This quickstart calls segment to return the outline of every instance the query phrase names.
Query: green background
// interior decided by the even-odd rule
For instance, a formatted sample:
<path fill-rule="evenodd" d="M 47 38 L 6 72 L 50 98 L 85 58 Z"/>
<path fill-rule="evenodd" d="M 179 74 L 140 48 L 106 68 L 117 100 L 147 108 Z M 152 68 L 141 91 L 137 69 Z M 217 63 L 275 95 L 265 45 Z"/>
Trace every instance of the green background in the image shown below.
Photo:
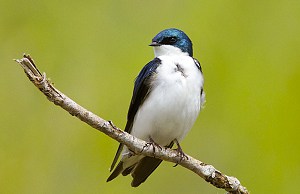
<path fill-rule="evenodd" d="M 153 51 L 148 45 L 154 35 L 165 28 L 174 27 L 184 30 L 193 41 L 195 57 L 201 62 L 204 73 L 207 102 L 194 127 L 182 143 L 185 152 L 206 163 L 212 164 L 225 174 L 235 176 L 253 193 L 299 193 L 300 155 L 299 125 L 300 73 L 300 2 L 296 0 L 231 1 L 227 0 L 205 1 L 115 1 L 44 1 L 2 1 L 0 3 L 0 48 L 1 82 L 0 175 L 0 193 L 173 193 L 224 193 L 224 191 L 213 187 L 191 172 L 181 167 L 173 168 L 171 163 L 164 162 L 149 178 L 146 183 L 137 188 L 130 188 L 131 177 L 120 177 L 109 183 L 105 182 L 109 174 L 108 170 L 117 148 L 117 142 L 93 129 L 49 102 L 28 80 L 22 70 L 12 59 L 21 58 L 23 51 L 32 55 L 41 71 L 45 71 L 57 88 L 85 107 L 122 128 L 125 124 L 127 111 L 132 92 L 134 79 L 143 65 L 153 58 Z"/>

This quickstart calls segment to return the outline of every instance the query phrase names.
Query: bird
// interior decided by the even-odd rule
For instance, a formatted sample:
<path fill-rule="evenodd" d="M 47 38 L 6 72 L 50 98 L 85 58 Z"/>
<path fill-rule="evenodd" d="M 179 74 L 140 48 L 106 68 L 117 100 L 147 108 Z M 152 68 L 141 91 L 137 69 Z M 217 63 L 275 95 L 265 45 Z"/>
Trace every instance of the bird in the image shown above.
<path fill-rule="evenodd" d="M 127 122 L 125 127 L 125 131 L 138 138 L 148 142 L 153 143 L 159 147 L 172 148 L 175 142 L 177 149 L 181 156 L 185 156 L 179 143 L 183 139 L 193 126 L 205 101 L 205 94 L 203 88 L 204 80 L 201 66 L 198 60 L 193 57 L 193 49 L 192 42 L 188 36 L 181 30 L 174 28 L 168 28 L 158 33 L 153 39 L 149 46 L 153 47 L 155 58 L 144 66 L 136 78 L 134 84 L 133 92 L 127 116 Z M 131 174 L 132 178 L 131 186 L 136 187 L 143 183 L 160 164 L 163 161 L 157 158 L 139 155 L 134 153 L 121 143 L 118 148 L 110 169 L 112 172 L 106 181 L 108 182 L 114 179 L 121 174 L 124 176 Z M 120 156 L 121 154 L 121 158 L 116 168 L 114 168 Z"/>

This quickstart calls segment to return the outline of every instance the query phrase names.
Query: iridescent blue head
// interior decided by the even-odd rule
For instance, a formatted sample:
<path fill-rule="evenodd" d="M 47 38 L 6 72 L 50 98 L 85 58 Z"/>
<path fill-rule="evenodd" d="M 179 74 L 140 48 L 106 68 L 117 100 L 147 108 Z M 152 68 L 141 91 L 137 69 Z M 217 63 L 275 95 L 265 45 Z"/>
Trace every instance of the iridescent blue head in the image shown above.
<path fill-rule="evenodd" d="M 193 55 L 192 43 L 188 36 L 182 31 L 178 29 L 172 28 L 168 29 L 166 29 L 160 32 L 152 39 L 152 43 L 148 46 L 153 46 L 155 51 L 155 55 L 161 55 L 162 51 L 165 55 L 166 51 L 166 49 L 159 48 L 159 47 L 166 46 L 171 46 L 175 47 L 179 49 L 184 53 L 187 54 L 192 57 Z"/>

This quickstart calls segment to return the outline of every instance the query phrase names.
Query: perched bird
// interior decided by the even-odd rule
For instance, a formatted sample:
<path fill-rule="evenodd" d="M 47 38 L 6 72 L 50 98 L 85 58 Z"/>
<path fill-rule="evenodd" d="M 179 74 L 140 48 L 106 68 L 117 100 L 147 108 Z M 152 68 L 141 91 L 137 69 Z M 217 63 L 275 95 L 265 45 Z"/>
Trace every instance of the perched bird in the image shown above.
<path fill-rule="evenodd" d="M 127 122 L 125 131 L 140 139 L 165 147 L 171 148 L 175 142 L 177 145 L 177 150 L 183 154 L 179 143 L 186 135 L 193 125 L 205 100 L 205 94 L 203 90 L 204 81 L 200 64 L 193 56 L 193 52 L 192 43 L 188 36 L 182 31 L 174 28 L 170 28 L 159 32 L 152 40 L 151 46 L 154 48 L 155 58 L 143 67 L 135 81 L 133 93 L 127 117 Z M 133 177 L 131 186 L 136 187 L 145 181 L 148 177 L 159 165 L 163 161 L 159 159 L 135 154 L 122 144 L 120 144 L 111 166 L 112 174 L 108 177 L 107 182 L 112 180 L 120 174 L 125 176 L 129 174 Z M 114 170 L 114 168 L 121 153 L 122 158 Z"/>

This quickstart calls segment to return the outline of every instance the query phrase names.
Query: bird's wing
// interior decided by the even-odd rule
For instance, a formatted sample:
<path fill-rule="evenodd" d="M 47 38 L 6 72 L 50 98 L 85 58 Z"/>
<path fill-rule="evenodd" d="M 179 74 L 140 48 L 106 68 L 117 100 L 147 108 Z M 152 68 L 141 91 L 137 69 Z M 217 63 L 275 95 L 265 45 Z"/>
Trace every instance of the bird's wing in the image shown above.
<path fill-rule="evenodd" d="M 197 66 L 197 67 L 201 72 L 202 74 L 202 68 L 199 61 L 197 59 L 193 58 L 196 66 Z"/>
<path fill-rule="evenodd" d="M 202 87 L 200 91 L 200 95 L 201 99 L 200 101 L 201 103 L 201 107 L 204 107 L 205 99 L 205 93 L 203 87 Z M 202 74 L 203 74 L 202 69 L 200 63 L 197 59 L 194 58 L 194 60 L 195 64 Z"/>
<path fill-rule="evenodd" d="M 127 121 L 125 129 L 126 132 L 131 133 L 132 128 L 134 120 L 134 118 L 140 106 L 142 105 L 150 91 L 151 90 L 150 81 L 151 76 L 155 73 L 157 67 L 161 64 L 161 60 L 158 58 L 154 58 L 154 59 L 144 66 L 143 68 L 137 77 L 135 81 L 134 87 L 133 94 L 128 112 L 127 119 Z M 117 151 L 111 166 L 110 170 L 112 170 L 114 167 L 120 155 L 123 148 L 123 144 L 120 143 L 120 144 Z"/>
<path fill-rule="evenodd" d="M 157 68 L 161 63 L 161 61 L 159 58 L 155 58 L 146 65 L 143 68 L 137 77 L 135 81 L 134 89 L 133 94 L 128 112 L 127 119 L 127 123 L 125 129 L 126 132 L 130 133 L 131 131 L 134 118 L 139 108 L 143 103 L 147 97 L 147 96 L 150 92 L 151 89 L 150 84 L 150 79 L 151 77 L 155 72 Z"/>

